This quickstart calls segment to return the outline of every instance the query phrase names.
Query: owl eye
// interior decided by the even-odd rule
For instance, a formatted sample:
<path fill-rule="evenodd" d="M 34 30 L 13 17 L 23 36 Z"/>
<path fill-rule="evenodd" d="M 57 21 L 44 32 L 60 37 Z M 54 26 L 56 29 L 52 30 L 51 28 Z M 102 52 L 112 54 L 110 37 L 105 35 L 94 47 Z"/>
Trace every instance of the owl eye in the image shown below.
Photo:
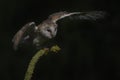
<path fill-rule="evenodd" d="M 48 28 L 47 31 L 50 32 L 52 31 Z"/>

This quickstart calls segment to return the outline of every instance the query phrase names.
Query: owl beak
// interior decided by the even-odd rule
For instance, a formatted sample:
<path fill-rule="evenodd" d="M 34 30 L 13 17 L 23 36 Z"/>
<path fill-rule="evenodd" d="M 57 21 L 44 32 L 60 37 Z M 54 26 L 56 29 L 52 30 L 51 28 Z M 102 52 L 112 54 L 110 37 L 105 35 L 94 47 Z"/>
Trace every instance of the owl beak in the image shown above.
<path fill-rule="evenodd" d="M 51 36 L 52 38 L 56 36 L 55 35 L 51 33 Z"/>

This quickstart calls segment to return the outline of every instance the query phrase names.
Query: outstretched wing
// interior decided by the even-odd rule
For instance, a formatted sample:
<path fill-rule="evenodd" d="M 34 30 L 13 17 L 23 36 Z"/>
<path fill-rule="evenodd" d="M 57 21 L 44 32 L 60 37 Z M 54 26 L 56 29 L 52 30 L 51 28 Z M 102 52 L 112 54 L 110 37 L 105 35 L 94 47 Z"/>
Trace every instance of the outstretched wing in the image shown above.
<path fill-rule="evenodd" d="M 19 44 L 20 44 L 20 42 L 29 38 L 31 33 L 34 32 L 35 28 L 36 27 L 35 22 L 32 22 L 28 23 L 21 28 L 15 35 L 12 40 L 13 44 L 13 48 L 16 50 L 17 49 Z"/>
<path fill-rule="evenodd" d="M 83 12 L 85 13 L 77 16 L 75 17 L 82 20 L 94 20 L 94 21 L 98 19 L 102 19 L 105 18 L 106 14 L 106 12 L 100 11 L 93 11 L 89 12 Z"/>
<path fill-rule="evenodd" d="M 57 21 L 63 18 L 68 17 L 74 15 L 78 15 L 75 17 L 72 18 L 74 19 L 78 18 L 76 19 L 86 20 L 94 20 L 102 18 L 104 18 L 104 17 L 106 13 L 102 11 L 98 11 L 84 12 L 73 12 L 69 13 L 69 12 L 64 11 L 62 12 L 58 12 L 53 14 L 49 16 L 49 20 L 50 19 L 54 22 L 56 23 Z"/>
<path fill-rule="evenodd" d="M 48 17 L 50 18 L 48 19 L 52 19 L 50 20 L 56 23 L 58 20 L 59 20 L 66 17 L 76 14 L 82 14 L 84 12 L 74 12 L 70 13 L 65 11 L 61 11 L 61 12 L 54 13 Z"/>

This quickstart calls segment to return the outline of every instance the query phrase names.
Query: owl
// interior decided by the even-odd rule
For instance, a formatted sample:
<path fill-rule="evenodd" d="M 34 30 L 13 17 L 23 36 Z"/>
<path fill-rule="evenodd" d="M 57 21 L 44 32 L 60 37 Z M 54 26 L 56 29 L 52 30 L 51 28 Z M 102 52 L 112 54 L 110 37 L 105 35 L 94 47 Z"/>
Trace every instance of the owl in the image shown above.
<path fill-rule="evenodd" d="M 18 47 L 20 43 L 21 43 L 29 39 L 33 40 L 32 41 L 32 44 L 36 46 L 36 47 L 41 46 L 48 41 L 56 36 L 58 27 L 57 21 L 58 21 L 67 17 L 71 17 L 75 15 L 76 15 L 77 18 L 81 20 L 94 20 L 99 19 L 104 17 L 105 13 L 106 12 L 99 11 L 83 12 L 72 12 L 60 11 L 62 12 L 57 12 L 52 14 L 45 20 L 38 25 L 35 24 L 35 22 L 30 22 L 24 25 L 15 35 L 12 40 L 13 43 L 13 47 L 16 51 Z"/>

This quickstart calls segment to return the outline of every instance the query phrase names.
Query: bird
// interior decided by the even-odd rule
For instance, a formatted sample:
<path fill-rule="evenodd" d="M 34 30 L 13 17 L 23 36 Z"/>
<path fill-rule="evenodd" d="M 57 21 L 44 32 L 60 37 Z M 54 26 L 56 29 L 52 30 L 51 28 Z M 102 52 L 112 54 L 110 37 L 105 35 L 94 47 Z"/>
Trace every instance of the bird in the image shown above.
<path fill-rule="evenodd" d="M 50 15 L 49 15 L 47 19 L 41 22 L 40 24 L 36 25 L 35 22 L 30 22 L 24 25 L 14 36 L 12 40 L 13 44 L 14 51 L 15 50 L 17 50 L 21 42 L 23 42 L 27 40 L 28 39 L 32 39 L 32 44 L 36 46 L 37 47 L 41 46 L 48 41 L 56 36 L 57 32 L 58 26 L 57 22 L 60 20 L 73 15 L 78 15 L 76 16 L 77 18 L 83 20 L 81 19 L 90 20 L 94 20 L 104 17 L 104 14 L 106 14 L 102 11 L 98 11 L 82 12 L 73 12 L 61 11 L 59 12 L 54 13 Z"/>

